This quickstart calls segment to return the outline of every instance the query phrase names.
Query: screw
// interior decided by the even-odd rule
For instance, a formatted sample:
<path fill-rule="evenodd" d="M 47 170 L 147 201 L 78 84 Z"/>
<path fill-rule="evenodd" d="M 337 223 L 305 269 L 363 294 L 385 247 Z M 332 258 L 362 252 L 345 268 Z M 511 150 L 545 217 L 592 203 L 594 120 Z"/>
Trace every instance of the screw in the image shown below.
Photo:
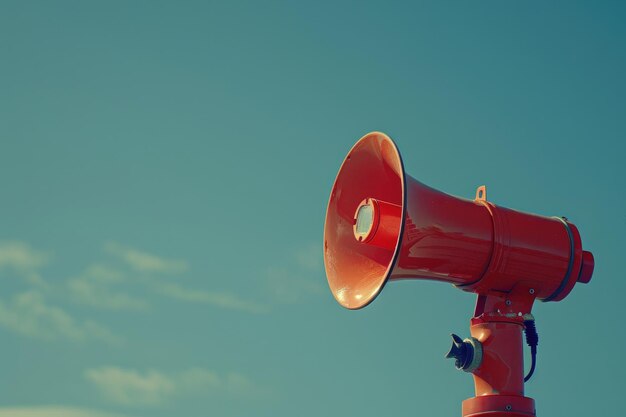
<path fill-rule="evenodd" d="M 510 405 L 506 405 L 505 408 L 506 411 L 510 411 L 512 410 L 512 406 Z"/>
<path fill-rule="evenodd" d="M 535 290 L 531 288 L 529 291 L 530 294 L 534 294 L 535 292 Z"/>

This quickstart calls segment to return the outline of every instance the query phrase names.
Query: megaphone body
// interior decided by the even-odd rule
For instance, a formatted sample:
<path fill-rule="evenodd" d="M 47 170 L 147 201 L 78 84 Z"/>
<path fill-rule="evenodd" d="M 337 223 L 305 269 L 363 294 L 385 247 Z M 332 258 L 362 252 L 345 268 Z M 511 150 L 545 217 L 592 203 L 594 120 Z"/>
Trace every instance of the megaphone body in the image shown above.
<path fill-rule="evenodd" d="M 501 402 L 506 394 L 518 399 L 512 402 L 524 409 L 524 416 L 534 415 L 534 403 L 523 395 L 523 371 L 521 339 L 524 315 L 529 314 L 534 300 L 559 301 L 568 295 L 577 282 L 587 283 L 591 279 L 594 263 L 592 253 L 583 250 L 580 235 L 575 225 L 565 218 L 539 216 L 498 206 L 487 200 L 485 187 L 479 187 L 473 200 L 448 195 L 421 183 L 405 173 L 401 156 L 393 141 L 383 133 L 372 132 L 359 140 L 346 156 L 334 183 L 329 200 L 324 231 L 324 259 L 329 286 L 336 300 L 347 309 L 359 309 L 369 304 L 376 297 L 387 282 L 402 279 L 426 279 L 451 283 L 459 288 L 479 295 L 471 332 L 483 349 L 480 367 L 471 370 L 475 377 L 477 399 L 464 405 L 464 415 L 479 415 L 482 406 L 485 413 L 494 412 L 501 405 L 507 417 L 516 417 Z M 512 324 L 506 337 L 485 336 L 495 322 Z M 514 362 L 504 379 L 492 371 L 504 361 Z M 491 396 L 497 390 L 500 396 L 484 407 L 484 396 Z"/>

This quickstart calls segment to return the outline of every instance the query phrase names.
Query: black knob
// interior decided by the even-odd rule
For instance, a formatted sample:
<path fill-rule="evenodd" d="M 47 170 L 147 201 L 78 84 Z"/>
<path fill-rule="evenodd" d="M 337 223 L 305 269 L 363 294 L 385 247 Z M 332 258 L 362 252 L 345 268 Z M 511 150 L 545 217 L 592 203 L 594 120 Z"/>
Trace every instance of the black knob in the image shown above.
<path fill-rule="evenodd" d="M 465 341 L 455 334 L 451 334 L 452 339 L 453 339 L 451 348 L 445 357 L 448 358 L 455 358 L 455 367 L 460 370 L 468 370 L 472 364 L 474 356 L 474 349 L 473 345 L 469 342 Z"/>

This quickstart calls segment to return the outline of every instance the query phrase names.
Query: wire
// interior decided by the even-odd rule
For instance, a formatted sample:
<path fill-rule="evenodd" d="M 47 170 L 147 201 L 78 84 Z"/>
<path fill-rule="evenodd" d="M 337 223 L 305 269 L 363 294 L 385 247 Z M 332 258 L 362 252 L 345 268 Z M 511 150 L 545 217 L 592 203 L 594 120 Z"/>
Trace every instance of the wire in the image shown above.
<path fill-rule="evenodd" d="M 537 348 L 539 339 L 538 334 L 536 329 L 534 317 L 530 314 L 528 319 L 524 321 L 524 330 L 526 338 L 526 343 L 530 346 L 531 350 L 531 367 L 528 373 L 524 378 L 524 382 L 527 382 L 532 376 L 535 370 L 536 364 Z"/>

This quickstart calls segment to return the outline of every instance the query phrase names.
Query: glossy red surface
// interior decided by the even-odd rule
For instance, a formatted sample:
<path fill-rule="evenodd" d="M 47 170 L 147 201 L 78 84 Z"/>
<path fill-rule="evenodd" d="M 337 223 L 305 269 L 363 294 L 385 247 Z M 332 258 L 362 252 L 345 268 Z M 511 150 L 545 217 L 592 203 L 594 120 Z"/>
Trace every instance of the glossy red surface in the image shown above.
<path fill-rule="evenodd" d="M 589 283 L 591 279 L 595 265 L 595 261 L 592 253 L 587 251 L 583 251 L 583 265 L 577 281 L 583 283 Z"/>
<path fill-rule="evenodd" d="M 482 203 L 491 215 L 494 231 L 494 246 L 489 266 L 481 280 L 469 285 L 460 286 L 464 290 L 484 294 L 490 291 L 509 292 L 515 285 L 522 284 L 534 289 L 536 298 L 547 299 L 552 296 L 554 300 L 560 300 L 570 292 L 578 276 L 582 254 L 581 240 L 578 232 L 573 225 L 559 218 L 535 215 L 497 206 L 492 203 L 484 201 Z"/>
<path fill-rule="evenodd" d="M 397 244 L 400 227 L 402 219 L 402 206 L 379 200 L 372 198 L 366 198 L 359 206 L 355 214 L 353 229 L 355 238 L 359 242 L 380 247 L 390 251 L 394 251 Z M 372 213 L 372 219 L 371 226 L 365 231 L 359 231 L 359 214 L 366 205 Z"/>
<path fill-rule="evenodd" d="M 506 296 L 482 295 L 478 297 L 475 314 L 471 321 L 471 336 L 480 342 L 482 349 L 482 360 L 479 366 L 473 373 L 475 388 L 475 397 L 464 401 L 462 416 L 467 417 L 508 417 L 535 416 L 534 400 L 524 396 L 523 332 L 525 316 L 531 312 L 534 296 L 528 287 L 518 286 Z"/>
<path fill-rule="evenodd" d="M 367 198 L 374 198 L 400 207 L 404 207 L 404 173 L 400 156 L 393 142 L 385 134 L 374 132 L 365 136 L 354 145 L 343 162 L 332 189 L 327 211 L 324 235 L 324 260 L 329 285 L 336 300 L 344 307 L 354 309 L 363 307 L 373 300 L 382 288 L 392 267 L 401 232 L 401 222 L 397 222 L 396 229 L 388 231 L 395 237 L 392 244 L 385 247 L 359 242 L 355 239 L 353 227 L 356 210 L 362 201 Z"/>
<path fill-rule="evenodd" d="M 558 301 L 567 296 L 577 282 L 588 282 L 593 272 L 593 257 L 590 252 L 583 252 L 581 239 L 576 227 L 565 219 L 535 215 L 497 206 L 486 200 L 486 188 L 480 187 L 475 201 L 449 195 L 425 185 L 404 173 L 401 157 L 393 141 L 383 133 L 373 132 L 360 139 L 349 153 L 341 167 L 332 190 L 327 211 L 324 238 L 325 265 L 330 288 L 337 301 L 346 308 L 354 309 L 363 307 L 374 299 L 388 279 L 429 279 L 451 283 L 466 291 L 482 294 L 510 292 L 515 286 L 522 285 L 533 289 L 536 298 L 546 301 Z M 365 199 L 378 200 L 376 230 L 359 243 L 355 229 L 355 215 Z M 393 215 L 384 215 L 392 207 Z"/>
<path fill-rule="evenodd" d="M 473 283 L 481 278 L 488 264 L 492 248 L 493 232 L 491 217 L 482 205 L 470 200 L 454 197 L 429 187 L 407 176 L 407 202 L 405 210 L 404 235 L 397 264 L 391 274 L 391 279 L 401 279 L 405 278 L 438 280 L 460 285 Z"/>
<path fill-rule="evenodd" d="M 471 326 L 471 335 L 482 343 L 483 349 L 483 357 L 482 364 L 474 373 L 476 396 L 500 394 L 509 395 L 524 395 L 523 342 L 523 320 L 518 322 L 480 322 Z"/>
<path fill-rule="evenodd" d="M 486 396 L 476 397 L 465 400 L 462 405 L 462 417 L 536 417 L 534 400 L 528 397 L 501 395 L 490 395 Z"/>

